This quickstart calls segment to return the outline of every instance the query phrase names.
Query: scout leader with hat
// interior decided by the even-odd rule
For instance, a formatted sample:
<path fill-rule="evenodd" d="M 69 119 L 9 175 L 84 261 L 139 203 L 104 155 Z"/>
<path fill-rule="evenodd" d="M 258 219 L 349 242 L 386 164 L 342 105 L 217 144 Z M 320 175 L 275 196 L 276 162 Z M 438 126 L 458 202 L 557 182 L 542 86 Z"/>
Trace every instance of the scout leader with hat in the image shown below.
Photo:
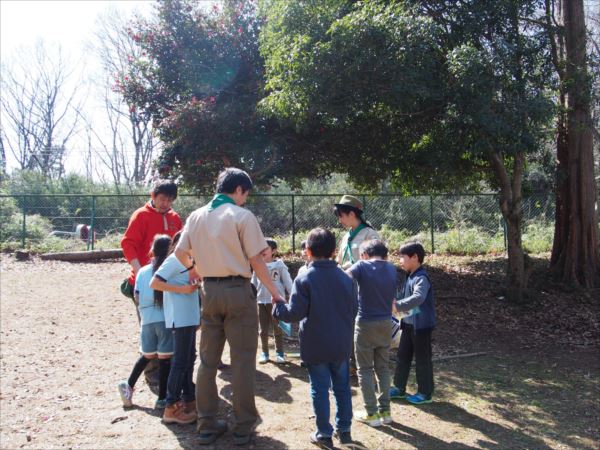
<path fill-rule="evenodd" d="M 358 198 L 350 195 L 344 195 L 339 202 L 334 204 L 334 214 L 337 216 L 340 223 L 348 232 L 343 236 L 340 247 L 337 254 L 336 260 L 343 269 L 347 269 L 354 263 L 360 260 L 359 247 L 362 242 L 374 239 L 380 239 L 379 235 L 363 217 L 363 205 Z"/>

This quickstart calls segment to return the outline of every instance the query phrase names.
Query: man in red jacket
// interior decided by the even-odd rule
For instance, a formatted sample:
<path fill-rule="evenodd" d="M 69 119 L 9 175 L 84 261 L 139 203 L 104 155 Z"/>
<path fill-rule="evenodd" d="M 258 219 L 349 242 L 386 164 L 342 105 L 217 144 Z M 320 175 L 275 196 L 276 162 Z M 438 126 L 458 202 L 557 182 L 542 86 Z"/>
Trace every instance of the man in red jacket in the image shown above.
<path fill-rule="evenodd" d="M 151 259 L 149 254 L 154 238 L 157 234 L 166 234 L 172 237 L 182 228 L 182 222 L 180 216 L 170 208 L 177 195 L 177 185 L 171 180 L 160 180 L 153 185 L 150 201 L 134 212 L 130 218 L 128 227 L 121 241 L 121 246 L 125 257 L 132 269 L 130 275 L 121 285 L 121 292 L 135 303 L 134 292 L 135 278 L 139 269 L 150 263 Z M 158 387 L 158 360 L 154 360 L 147 366 L 144 372 L 146 380 L 152 390 Z M 136 304 L 136 311 L 139 322 L 140 316 Z"/>
<path fill-rule="evenodd" d="M 156 182 L 151 193 L 151 200 L 133 213 L 130 219 L 128 227 L 122 239 L 121 244 L 124 256 L 132 268 L 130 276 L 121 284 L 121 290 L 124 295 L 132 299 L 134 298 L 133 291 L 136 275 L 140 268 L 150 263 L 150 250 L 154 237 L 158 234 L 166 234 L 172 237 L 182 228 L 182 222 L 180 216 L 170 208 L 177 195 L 177 185 L 171 180 L 161 180 Z"/>

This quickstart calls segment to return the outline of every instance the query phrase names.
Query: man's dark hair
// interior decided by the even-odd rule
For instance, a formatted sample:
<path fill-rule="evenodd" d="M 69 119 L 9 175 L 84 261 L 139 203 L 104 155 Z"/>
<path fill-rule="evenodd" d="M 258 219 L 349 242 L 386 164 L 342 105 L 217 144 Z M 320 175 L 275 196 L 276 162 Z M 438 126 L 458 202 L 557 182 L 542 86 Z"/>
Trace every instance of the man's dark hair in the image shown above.
<path fill-rule="evenodd" d="M 277 244 L 275 240 L 273 239 L 267 238 L 266 241 L 268 245 L 273 251 L 277 249 Z"/>
<path fill-rule="evenodd" d="M 178 189 L 177 185 L 173 180 L 163 179 L 164 180 L 159 180 L 155 182 L 153 186 L 152 193 L 155 197 L 160 194 L 163 194 L 170 198 L 174 200 L 177 198 Z"/>
<path fill-rule="evenodd" d="M 243 193 L 253 188 L 253 185 L 251 179 L 247 172 L 236 168 L 227 168 L 219 173 L 216 185 L 216 192 L 219 193 L 230 194 L 234 193 L 237 187 L 240 186 Z"/>
<path fill-rule="evenodd" d="M 421 243 L 417 242 L 411 242 L 401 246 L 399 252 L 401 255 L 405 255 L 411 257 L 416 254 L 418 257 L 419 263 L 423 263 L 425 256 L 425 251 Z"/>
<path fill-rule="evenodd" d="M 384 259 L 388 257 L 388 249 L 382 241 L 377 239 L 365 241 L 360 245 L 360 254 L 364 253 L 371 257 L 380 257 Z"/>
<path fill-rule="evenodd" d="M 331 258 L 336 248 L 336 240 L 334 234 L 329 230 L 321 228 L 315 228 L 309 232 L 307 239 L 307 247 L 311 252 L 313 257 L 320 258 Z"/>

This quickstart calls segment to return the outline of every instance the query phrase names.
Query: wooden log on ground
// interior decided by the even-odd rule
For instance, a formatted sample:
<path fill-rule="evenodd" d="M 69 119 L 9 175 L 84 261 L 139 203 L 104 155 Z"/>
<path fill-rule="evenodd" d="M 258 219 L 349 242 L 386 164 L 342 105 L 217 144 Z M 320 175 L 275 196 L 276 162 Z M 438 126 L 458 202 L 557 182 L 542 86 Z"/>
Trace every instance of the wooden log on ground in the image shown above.
<path fill-rule="evenodd" d="M 71 252 L 51 253 L 47 253 L 40 255 L 42 260 L 56 260 L 72 262 L 95 261 L 106 259 L 110 259 L 123 258 L 123 253 L 121 249 L 108 249 L 104 250 L 97 250 L 89 251 Z"/>

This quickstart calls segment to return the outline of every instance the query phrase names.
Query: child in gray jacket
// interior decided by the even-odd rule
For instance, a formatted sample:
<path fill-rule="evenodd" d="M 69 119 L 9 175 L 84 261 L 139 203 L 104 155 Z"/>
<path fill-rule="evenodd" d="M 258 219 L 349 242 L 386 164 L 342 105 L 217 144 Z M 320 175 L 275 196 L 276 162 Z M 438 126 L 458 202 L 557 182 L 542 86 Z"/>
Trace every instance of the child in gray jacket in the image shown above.
<path fill-rule="evenodd" d="M 254 273 L 251 280 L 257 291 L 258 313 L 260 329 L 260 334 L 262 350 L 259 360 L 260 365 L 269 362 L 269 352 L 268 339 L 271 327 L 275 338 L 276 354 L 275 363 L 282 364 L 286 362 L 283 347 L 283 333 L 277 320 L 272 317 L 272 310 L 271 295 L 264 285 L 260 281 Z M 292 280 L 287 267 L 282 260 L 273 257 L 277 247 L 276 241 L 272 239 L 266 239 L 268 247 L 260 253 L 267 266 L 274 284 L 283 298 L 288 298 L 292 290 Z"/>

